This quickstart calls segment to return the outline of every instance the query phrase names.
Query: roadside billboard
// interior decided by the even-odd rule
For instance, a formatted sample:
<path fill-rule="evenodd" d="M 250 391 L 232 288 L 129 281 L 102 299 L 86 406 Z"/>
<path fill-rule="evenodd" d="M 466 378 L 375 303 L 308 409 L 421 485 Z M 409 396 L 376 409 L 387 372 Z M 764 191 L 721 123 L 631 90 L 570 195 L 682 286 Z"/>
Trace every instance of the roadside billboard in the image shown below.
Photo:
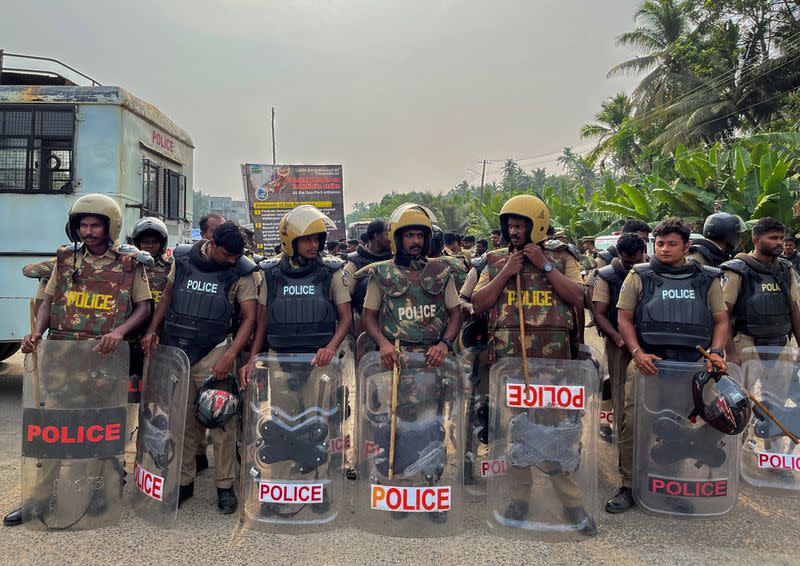
<path fill-rule="evenodd" d="M 292 165 L 242 164 L 241 169 L 245 195 L 251 220 L 254 228 L 257 250 L 265 255 L 270 255 L 274 245 L 279 242 L 278 224 L 282 216 L 294 207 L 304 204 L 310 204 L 317 207 L 334 221 L 337 228 L 329 234 L 328 241 L 346 238 L 346 227 L 344 221 L 344 210 L 341 165 Z"/>

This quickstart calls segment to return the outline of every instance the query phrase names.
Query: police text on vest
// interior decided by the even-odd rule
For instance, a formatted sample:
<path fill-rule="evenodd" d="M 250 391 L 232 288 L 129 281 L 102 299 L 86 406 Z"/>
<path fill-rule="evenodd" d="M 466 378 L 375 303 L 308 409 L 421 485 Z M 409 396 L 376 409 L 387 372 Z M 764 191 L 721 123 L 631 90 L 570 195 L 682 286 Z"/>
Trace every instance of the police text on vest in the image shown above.
<path fill-rule="evenodd" d="M 696 298 L 694 289 L 667 289 L 662 291 L 662 300 L 675 299 L 682 299 L 693 300 Z"/>
<path fill-rule="evenodd" d="M 214 283 L 201 281 L 197 281 L 189 279 L 187 282 L 187 289 L 197 291 L 214 294 L 217 292 L 218 287 L 218 283 Z"/>

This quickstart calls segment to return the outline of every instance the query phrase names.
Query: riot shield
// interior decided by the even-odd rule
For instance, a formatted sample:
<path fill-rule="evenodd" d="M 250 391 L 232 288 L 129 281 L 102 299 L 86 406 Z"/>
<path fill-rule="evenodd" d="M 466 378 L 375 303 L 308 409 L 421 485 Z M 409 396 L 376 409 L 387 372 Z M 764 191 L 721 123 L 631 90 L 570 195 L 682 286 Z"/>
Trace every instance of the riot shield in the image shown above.
<path fill-rule="evenodd" d="M 464 482 L 466 493 L 475 498 L 483 498 L 486 494 L 486 484 L 492 473 L 488 450 L 489 403 L 489 377 L 488 348 L 486 344 L 479 344 L 465 350 L 460 357 L 464 375 L 463 380 L 467 397 L 465 419 L 466 426 L 464 440 Z"/>
<path fill-rule="evenodd" d="M 40 342 L 36 354 L 26 356 L 23 392 L 22 482 L 23 521 L 28 528 L 34 530 L 84 530 L 108 526 L 118 522 L 121 514 L 124 465 L 125 430 L 129 356 L 127 344 L 123 341 L 112 355 L 103 356 L 93 351 L 97 341 L 46 341 Z"/>
<path fill-rule="evenodd" d="M 753 417 L 746 433 L 747 438 L 743 446 L 741 475 L 747 483 L 757 488 L 773 492 L 777 495 L 800 496 L 800 448 L 787 438 L 774 421 L 765 415 L 757 406 L 753 406 Z M 796 361 L 800 353 L 795 347 L 756 347 L 742 352 L 745 381 L 749 390 L 783 426 L 796 435 L 800 434 L 800 367 Z"/>
<path fill-rule="evenodd" d="M 356 521 L 361 529 L 379 534 L 404 537 L 443 537 L 461 532 L 463 528 L 462 449 L 464 403 L 461 367 L 455 356 L 448 356 L 438 368 L 428 368 L 424 353 L 402 352 L 400 368 L 396 373 L 383 367 L 378 352 L 370 352 L 363 357 L 359 365 L 358 420 L 359 464 L 356 503 Z"/>
<path fill-rule="evenodd" d="M 179 494 L 181 463 L 190 369 L 188 358 L 181 349 L 158 344 L 145 362 L 139 407 L 138 430 L 136 445 L 136 455 L 133 468 L 132 506 L 136 514 L 147 521 L 162 527 L 169 527 L 176 521 Z"/>
<path fill-rule="evenodd" d="M 659 373 L 655 376 L 645 376 L 637 371 L 634 378 L 636 391 L 635 400 L 633 486 L 633 496 L 637 504 L 647 512 L 688 517 L 713 517 L 725 514 L 735 506 L 738 492 L 740 437 L 727 435 L 715 429 L 699 418 L 688 419 L 694 407 L 691 387 L 694 374 L 705 369 L 705 363 L 662 361 L 656 363 Z M 741 369 L 731 364 L 729 370 L 732 378 L 741 383 Z"/>
<path fill-rule="evenodd" d="M 528 388 L 525 383 L 521 358 L 502 358 L 490 370 L 491 387 L 490 406 L 490 460 L 498 472 L 488 484 L 489 524 L 502 534 L 512 536 L 530 534 L 545 540 L 579 540 L 596 533 L 595 518 L 597 506 L 597 437 L 599 377 L 596 365 L 590 360 L 529 359 Z"/>
<path fill-rule="evenodd" d="M 241 477 L 242 516 L 246 526 L 258 530 L 287 533 L 315 532 L 333 526 L 343 507 L 342 477 L 344 452 L 331 450 L 331 439 L 342 438 L 342 426 L 345 408 L 342 404 L 341 383 L 341 358 L 335 357 L 327 367 L 320 368 L 310 365 L 314 355 L 309 353 L 298 354 L 270 352 L 257 357 L 253 377 L 247 384 L 243 437 L 243 457 Z"/>

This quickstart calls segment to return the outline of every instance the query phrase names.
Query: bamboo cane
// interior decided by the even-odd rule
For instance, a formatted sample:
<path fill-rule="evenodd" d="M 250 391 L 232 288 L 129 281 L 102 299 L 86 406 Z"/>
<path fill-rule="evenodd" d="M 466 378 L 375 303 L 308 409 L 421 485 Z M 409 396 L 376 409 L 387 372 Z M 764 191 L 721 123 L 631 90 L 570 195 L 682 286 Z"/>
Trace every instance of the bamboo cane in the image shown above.
<path fill-rule="evenodd" d="M 40 390 L 40 384 L 37 352 L 34 350 L 31 354 L 34 366 L 32 372 L 34 392 L 34 398 L 36 407 L 41 407 Z M 31 336 L 35 334 L 35 300 L 31 298 L 29 301 L 29 310 L 30 332 Z"/>
<path fill-rule="evenodd" d="M 524 381 L 526 386 L 526 399 L 531 393 L 529 379 L 529 372 L 527 356 L 527 350 L 522 300 L 521 283 L 521 277 L 519 273 L 516 276 L 516 299 L 518 311 L 520 338 L 522 358 L 523 372 Z"/>
<path fill-rule="evenodd" d="M 389 457 L 388 468 L 388 480 L 392 480 L 393 476 L 393 472 L 396 436 L 396 415 L 398 391 L 399 379 L 399 362 L 396 362 L 393 367 L 392 391 L 391 408 L 390 437 Z M 399 359 L 400 349 L 400 340 L 396 337 L 395 344 L 395 353 Z"/>

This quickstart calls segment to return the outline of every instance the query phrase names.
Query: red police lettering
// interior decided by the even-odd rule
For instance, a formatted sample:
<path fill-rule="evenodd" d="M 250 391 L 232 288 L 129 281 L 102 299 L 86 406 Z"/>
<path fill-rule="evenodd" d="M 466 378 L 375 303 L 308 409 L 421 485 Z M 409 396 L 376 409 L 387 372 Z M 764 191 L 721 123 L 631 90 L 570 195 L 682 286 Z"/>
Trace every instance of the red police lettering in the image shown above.
<path fill-rule="evenodd" d="M 371 485 L 371 509 L 394 511 L 419 512 L 445 511 L 451 509 L 450 486 L 413 487 L 385 486 Z"/>
<path fill-rule="evenodd" d="M 681 497 L 700 497 L 704 498 L 723 497 L 727 495 L 727 480 L 694 481 L 676 480 L 651 476 L 649 479 L 649 490 L 653 493 L 664 494 Z"/>
<path fill-rule="evenodd" d="M 53 444 L 57 443 L 66 444 L 82 443 L 86 441 L 94 443 L 120 440 L 121 428 L 121 423 L 110 423 L 103 425 L 79 425 L 73 429 L 66 425 L 59 426 L 47 425 L 43 427 L 31 424 L 27 426 L 26 437 L 28 442 L 34 441 L 37 437 L 47 444 Z"/>
<path fill-rule="evenodd" d="M 774 469 L 782 469 L 794 471 L 800 471 L 800 455 L 795 456 L 795 455 L 771 453 L 758 453 L 758 460 L 759 468 Z"/>
<path fill-rule="evenodd" d="M 144 469 L 135 460 L 134 465 L 134 477 L 137 488 L 145 494 L 159 501 L 163 501 L 163 491 L 164 479 Z"/>
<path fill-rule="evenodd" d="M 583 409 L 585 402 L 584 386 L 552 385 L 530 385 L 526 390 L 525 385 L 516 383 L 507 383 L 506 388 L 506 399 L 508 407 L 531 408 L 550 408 L 575 409 Z"/>
<path fill-rule="evenodd" d="M 379 445 L 373 442 L 369 441 L 364 441 L 362 450 L 365 457 L 375 456 L 380 454 L 384 451 Z"/>
<path fill-rule="evenodd" d="M 171 153 L 174 151 L 174 141 L 165 135 L 153 129 L 151 137 L 153 143 Z"/>
<path fill-rule="evenodd" d="M 263 502 L 286 503 L 323 503 L 323 484 L 274 483 L 266 482 L 261 482 L 259 488 L 259 499 Z"/>
<path fill-rule="evenodd" d="M 505 475 L 506 471 L 506 459 L 495 459 L 493 460 L 487 460 L 481 461 L 481 477 L 485 478 Z"/>
<path fill-rule="evenodd" d="M 613 411 L 600 411 L 600 422 L 611 424 L 614 422 L 614 415 Z"/>

